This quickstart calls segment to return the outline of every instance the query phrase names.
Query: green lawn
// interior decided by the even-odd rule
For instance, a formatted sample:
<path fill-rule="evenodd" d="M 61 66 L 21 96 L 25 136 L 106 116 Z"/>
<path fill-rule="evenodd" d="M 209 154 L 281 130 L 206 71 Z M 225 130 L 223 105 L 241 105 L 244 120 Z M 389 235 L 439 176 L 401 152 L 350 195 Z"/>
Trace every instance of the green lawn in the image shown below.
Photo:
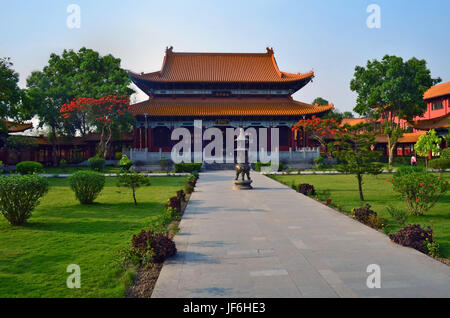
<path fill-rule="evenodd" d="M 48 167 L 44 167 L 44 169 L 45 173 L 50 174 L 72 174 L 77 171 L 84 170 L 91 170 L 89 167 L 85 166 L 71 166 L 63 168 L 59 167 L 54 167 L 50 166 Z M 102 172 L 103 173 L 120 173 L 120 167 L 112 166 L 105 166 L 105 167 Z"/>
<path fill-rule="evenodd" d="M 147 227 L 157 215 L 161 214 L 168 198 L 174 195 L 178 189 L 182 189 L 187 178 L 181 177 L 153 177 L 151 181 L 151 187 L 137 189 L 138 206 L 134 206 L 130 190 L 125 188 L 117 188 L 115 178 L 107 178 L 104 190 L 93 205 L 83 206 L 76 201 L 66 179 L 50 179 L 50 190 L 34 212 L 27 225 L 18 227 L 10 226 L 2 216 L 0 220 L 0 297 L 123 297 L 125 289 L 122 279 L 123 271 L 114 263 L 118 249 L 129 245 L 132 235 Z M 81 289 L 70 289 L 66 287 L 66 280 L 70 273 L 66 273 L 66 269 L 69 264 L 78 264 L 81 269 Z"/>
<path fill-rule="evenodd" d="M 72 174 L 77 171 L 84 170 L 91 170 L 90 168 L 86 166 L 87 167 L 80 166 L 74 167 L 70 166 L 72 167 L 67 167 L 63 168 L 59 167 L 46 167 L 44 168 L 44 172 L 48 174 Z M 120 167 L 112 166 L 105 166 L 105 167 L 102 171 L 102 173 L 107 174 L 119 173 L 121 172 L 121 168 Z M 152 171 L 152 173 L 167 173 L 167 171 Z"/>
<path fill-rule="evenodd" d="M 289 186 L 294 182 L 297 183 L 308 183 L 314 185 L 316 190 L 330 190 L 330 196 L 334 203 L 338 205 L 340 210 L 350 213 L 352 209 L 362 206 L 358 194 L 356 177 L 351 175 L 284 175 L 273 177 L 277 180 Z M 398 231 L 401 227 L 393 222 L 385 208 L 389 205 L 406 209 L 406 204 L 392 188 L 392 184 L 385 181 L 393 175 L 384 174 L 376 176 L 364 176 L 364 183 L 363 188 L 366 201 L 362 204 L 368 203 L 382 217 L 388 219 L 390 233 Z M 425 226 L 432 225 L 434 230 L 434 238 L 441 246 L 441 253 L 443 257 L 450 258 L 450 190 L 434 207 L 423 216 L 417 217 L 410 216 L 407 221 L 407 224 L 420 224 Z M 445 173 L 444 178 L 450 181 L 450 173 Z"/>

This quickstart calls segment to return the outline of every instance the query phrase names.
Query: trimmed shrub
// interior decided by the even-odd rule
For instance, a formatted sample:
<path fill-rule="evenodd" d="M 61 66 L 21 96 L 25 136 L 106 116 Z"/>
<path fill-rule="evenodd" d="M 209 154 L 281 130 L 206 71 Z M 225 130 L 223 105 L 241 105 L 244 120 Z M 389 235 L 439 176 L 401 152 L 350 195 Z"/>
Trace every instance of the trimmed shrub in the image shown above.
<path fill-rule="evenodd" d="M 313 185 L 307 184 L 300 184 L 298 187 L 298 192 L 305 195 L 309 196 L 313 196 L 316 193 Z"/>
<path fill-rule="evenodd" d="M 400 166 L 394 174 L 394 178 L 399 177 L 412 173 L 425 173 L 426 171 L 425 167 L 417 166 Z"/>
<path fill-rule="evenodd" d="M 175 163 L 174 166 L 175 173 L 182 173 L 186 172 L 191 173 L 195 171 L 200 171 L 202 166 L 202 163 Z"/>
<path fill-rule="evenodd" d="M 254 169 L 255 171 L 260 172 L 262 169 L 262 167 L 271 167 L 271 163 L 270 162 L 264 163 L 260 162 L 256 162 L 255 164 L 254 162 Z M 282 171 L 283 169 L 283 165 L 281 162 L 278 164 L 277 171 Z"/>
<path fill-rule="evenodd" d="M 427 253 L 425 243 L 433 243 L 433 233 L 432 228 L 428 227 L 424 229 L 418 224 L 411 225 L 411 224 L 405 227 L 400 230 L 395 234 L 390 234 L 389 236 L 392 241 L 396 243 L 407 247 L 411 247 L 423 253 Z"/>
<path fill-rule="evenodd" d="M 102 190 L 105 184 L 105 176 L 99 173 L 92 171 L 76 171 L 69 179 L 70 187 L 74 192 L 76 197 L 80 202 L 82 204 L 91 204 L 95 200 Z"/>
<path fill-rule="evenodd" d="M 31 215 L 35 207 L 40 203 L 39 199 L 48 192 L 48 183 L 46 179 L 35 175 L 26 175 L 22 176 L 0 177 L 0 209 L 1 213 L 8 221 L 12 225 L 19 225 L 24 224 Z"/>
<path fill-rule="evenodd" d="M 377 216 L 377 213 L 369 208 L 372 207 L 368 204 L 364 205 L 366 206 L 360 208 L 354 209 L 353 210 L 355 217 L 355 219 L 364 224 L 369 225 L 370 217 L 373 216 Z"/>
<path fill-rule="evenodd" d="M 132 239 L 132 249 L 133 253 L 139 257 L 142 261 L 143 264 L 149 261 L 156 263 L 162 263 L 168 258 L 176 254 L 177 251 L 175 243 L 168 237 L 166 233 L 156 233 L 150 230 L 148 231 L 142 230 L 138 235 L 134 235 Z"/>
<path fill-rule="evenodd" d="M 42 164 L 38 162 L 32 161 L 22 161 L 16 165 L 16 171 L 21 174 L 24 175 L 36 173 L 40 173 L 44 172 L 44 169 Z"/>
<path fill-rule="evenodd" d="M 434 159 L 429 161 L 429 166 L 430 168 L 440 170 L 442 173 L 445 169 L 449 169 L 450 167 L 450 159 L 447 159 L 442 157 L 440 158 Z"/>
<path fill-rule="evenodd" d="M 429 173 L 419 172 L 413 172 L 393 179 L 394 190 L 400 194 L 405 201 L 408 209 L 411 215 L 416 216 L 422 215 L 434 206 L 434 205 L 447 190 L 449 186 L 441 178 Z"/>
<path fill-rule="evenodd" d="M 92 170 L 97 171 L 99 172 L 103 170 L 105 166 L 105 159 L 98 157 L 92 157 L 88 159 L 88 165 Z"/>
<path fill-rule="evenodd" d="M 114 155 L 114 159 L 117 160 L 121 160 L 121 159 L 123 156 L 122 152 L 116 152 Z"/>
<path fill-rule="evenodd" d="M 118 164 L 121 168 L 122 171 L 129 171 L 133 164 L 133 163 L 126 155 L 122 155 L 120 160 Z"/>

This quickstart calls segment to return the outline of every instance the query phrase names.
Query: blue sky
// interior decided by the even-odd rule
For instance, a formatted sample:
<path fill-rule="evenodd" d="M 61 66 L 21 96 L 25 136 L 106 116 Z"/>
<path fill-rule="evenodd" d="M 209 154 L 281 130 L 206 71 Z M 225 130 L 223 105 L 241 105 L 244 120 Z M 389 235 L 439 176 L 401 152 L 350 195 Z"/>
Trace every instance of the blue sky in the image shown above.
<path fill-rule="evenodd" d="M 354 107 L 356 95 L 348 89 L 355 65 L 364 65 L 368 59 L 381 58 L 385 54 L 395 54 L 406 59 L 414 57 L 426 59 L 434 77 L 441 77 L 444 81 L 450 81 L 450 18 L 450 0 L 372 0 L 293 0 L 289 1 L 245 0 L 210 1 L 190 0 L 181 1 L 115 0 L 9 0 L 0 0 L 0 56 L 10 56 L 20 76 L 20 86 L 24 86 L 26 77 L 34 70 L 40 70 L 47 62 L 51 52 L 59 53 L 64 49 L 79 49 L 82 45 L 96 50 L 103 54 L 110 53 L 122 59 L 122 67 L 138 72 L 156 71 L 160 69 L 166 46 L 174 45 L 174 51 L 251 52 L 264 52 L 267 46 L 273 47 L 280 69 L 289 72 L 307 72 L 312 69 L 316 74 L 314 81 L 293 96 L 299 101 L 310 102 L 319 95 L 334 103 L 340 111 L 350 110 Z M 366 7 L 373 2 L 381 7 L 381 29 L 369 29 L 366 25 Z M 66 26 L 67 6 L 73 3 L 81 7 L 81 29 L 70 29 Z"/>

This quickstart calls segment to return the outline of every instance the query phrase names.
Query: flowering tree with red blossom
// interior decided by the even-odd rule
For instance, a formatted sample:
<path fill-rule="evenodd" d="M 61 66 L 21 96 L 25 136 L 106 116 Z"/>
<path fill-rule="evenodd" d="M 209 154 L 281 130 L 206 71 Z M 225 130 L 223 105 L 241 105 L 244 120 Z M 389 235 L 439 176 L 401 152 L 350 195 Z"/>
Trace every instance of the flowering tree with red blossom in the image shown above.
<path fill-rule="evenodd" d="M 81 124 L 80 129 L 88 129 L 93 126 L 100 135 L 100 140 L 97 149 L 97 155 L 106 158 L 108 153 L 109 146 L 114 133 L 122 131 L 128 131 L 135 120 L 130 108 L 129 96 L 118 96 L 117 93 L 99 98 L 87 98 L 83 97 L 74 99 L 69 103 L 62 105 L 60 112 L 66 120 L 78 120 Z"/>
<path fill-rule="evenodd" d="M 312 138 L 318 142 L 323 150 L 327 152 L 327 156 L 330 157 L 330 154 L 327 150 L 327 139 L 333 138 L 338 130 L 339 124 L 335 119 L 331 118 L 324 119 L 314 116 L 310 119 L 301 120 L 296 124 L 292 128 L 293 131 L 303 130 L 309 133 Z"/>

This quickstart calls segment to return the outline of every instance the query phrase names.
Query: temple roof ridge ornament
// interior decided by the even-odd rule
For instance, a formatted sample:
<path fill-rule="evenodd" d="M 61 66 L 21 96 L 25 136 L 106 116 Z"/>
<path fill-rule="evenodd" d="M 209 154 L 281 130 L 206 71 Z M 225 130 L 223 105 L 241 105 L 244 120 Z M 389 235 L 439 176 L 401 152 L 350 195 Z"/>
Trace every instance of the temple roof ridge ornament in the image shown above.
<path fill-rule="evenodd" d="M 169 46 L 171 47 L 166 47 L 166 52 L 165 50 L 166 56 L 168 54 L 172 54 L 173 52 L 173 46 Z"/>

